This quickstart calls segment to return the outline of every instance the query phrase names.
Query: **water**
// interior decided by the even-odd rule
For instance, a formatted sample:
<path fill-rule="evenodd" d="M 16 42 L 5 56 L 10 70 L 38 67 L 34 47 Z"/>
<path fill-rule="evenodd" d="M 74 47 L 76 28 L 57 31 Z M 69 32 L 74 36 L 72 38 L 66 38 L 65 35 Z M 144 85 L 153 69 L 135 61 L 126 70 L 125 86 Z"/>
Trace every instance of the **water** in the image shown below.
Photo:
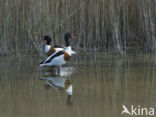
<path fill-rule="evenodd" d="M 58 76 L 57 68 L 53 68 L 47 67 L 42 68 L 38 66 L 40 59 L 39 57 L 26 55 L 20 56 L 20 59 L 15 57 L 12 55 L 10 56 L 0 57 L 0 116 L 3 117 L 71 117 L 121 117 L 130 116 L 125 114 L 121 115 L 122 110 L 123 110 L 122 106 L 125 105 L 129 109 L 131 105 L 144 107 L 148 108 L 152 107 L 156 109 L 156 53 L 151 53 L 135 56 L 122 57 L 111 55 L 107 55 L 99 53 L 95 55 L 80 55 L 73 56 L 72 60 L 65 66 L 61 67 L 60 73 Z"/>

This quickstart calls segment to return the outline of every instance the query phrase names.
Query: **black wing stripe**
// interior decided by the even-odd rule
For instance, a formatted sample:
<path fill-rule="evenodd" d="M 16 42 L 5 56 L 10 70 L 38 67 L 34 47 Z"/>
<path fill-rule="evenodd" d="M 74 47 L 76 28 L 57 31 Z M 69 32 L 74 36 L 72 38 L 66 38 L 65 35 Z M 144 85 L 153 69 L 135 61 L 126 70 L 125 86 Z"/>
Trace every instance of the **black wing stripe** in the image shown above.
<path fill-rule="evenodd" d="M 60 51 L 58 52 L 54 55 L 47 61 L 44 63 L 49 63 L 52 59 L 65 53 L 62 51 Z"/>
<path fill-rule="evenodd" d="M 43 64 L 45 60 L 44 59 L 41 63 L 40 61 L 40 64 Z"/>

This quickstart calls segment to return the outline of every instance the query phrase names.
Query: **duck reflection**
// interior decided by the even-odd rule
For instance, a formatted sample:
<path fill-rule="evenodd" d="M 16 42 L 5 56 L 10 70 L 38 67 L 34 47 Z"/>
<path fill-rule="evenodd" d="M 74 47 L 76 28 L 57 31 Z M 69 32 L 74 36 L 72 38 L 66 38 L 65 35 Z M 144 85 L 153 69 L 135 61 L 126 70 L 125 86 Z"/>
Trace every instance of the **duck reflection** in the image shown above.
<path fill-rule="evenodd" d="M 43 70 L 45 71 L 43 71 L 45 74 L 45 76 L 57 76 L 55 75 L 60 76 L 70 76 L 75 72 L 75 68 L 73 67 L 60 67 L 60 73 L 58 73 L 58 71 L 57 67 L 52 67 L 48 68 Z"/>
<path fill-rule="evenodd" d="M 48 89 L 53 88 L 62 92 L 65 92 L 67 95 L 67 99 L 66 101 L 68 105 L 72 105 L 73 103 L 72 99 L 73 89 L 71 81 L 68 77 L 72 75 L 73 72 L 74 74 L 75 69 L 74 71 L 73 67 L 61 67 L 60 71 L 60 75 L 58 75 L 57 68 L 55 69 L 56 68 L 46 69 L 46 70 L 40 78 L 40 79 L 44 81 L 45 84 L 44 85 L 45 88 Z"/>

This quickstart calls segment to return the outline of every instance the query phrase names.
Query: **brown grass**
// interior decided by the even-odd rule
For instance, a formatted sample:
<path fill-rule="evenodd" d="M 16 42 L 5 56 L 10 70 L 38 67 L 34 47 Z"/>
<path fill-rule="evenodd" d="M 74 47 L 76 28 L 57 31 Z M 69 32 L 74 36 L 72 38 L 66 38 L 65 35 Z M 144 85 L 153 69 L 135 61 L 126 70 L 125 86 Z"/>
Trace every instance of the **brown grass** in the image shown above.
<path fill-rule="evenodd" d="M 42 55 L 42 47 L 39 40 L 46 34 L 51 35 L 54 43 L 64 43 L 62 39 L 65 32 L 73 32 L 77 35 L 78 39 L 74 43 L 77 49 L 80 45 L 84 47 L 84 49 L 95 50 L 103 50 L 103 48 L 107 48 L 112 49 L 116 52 L 124 56 L 128 52 L 129 48 L 136 50 L 139 48 L 141 50 L 152 51 L 156 50 L 156 0 L 84 0 L 20 0 L 2 0 L 0 3 L 0 53 L 15 52 L 18 54 L 21 52 L 37 52 Z"/>

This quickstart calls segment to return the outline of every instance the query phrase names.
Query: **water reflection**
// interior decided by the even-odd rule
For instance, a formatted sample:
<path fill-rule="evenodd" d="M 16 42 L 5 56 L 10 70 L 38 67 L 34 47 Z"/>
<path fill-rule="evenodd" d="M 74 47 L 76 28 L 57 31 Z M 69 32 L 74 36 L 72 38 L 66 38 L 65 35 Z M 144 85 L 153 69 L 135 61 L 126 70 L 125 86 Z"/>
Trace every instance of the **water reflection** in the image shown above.
<path fill-rule="evenodd" d="M 155 104 L 156 96 L 156 54 L 150 54 L 135 56 L 125 57 L 111 56 L 106 56 L 99 54 L 93 56 L 89 55 L 85 55 L 79 56 L 68 64 L 70 67 L 61 67 L 60 71 L 60 75 L 58 75 L 57 68 L 46 67 L 42 68 L 38 67 L 37 58 L 23 57 L 18 61 L 10 55 L 9 59 L 0 57 L 0 67 L 1 65 L 0 74 L 0 115 L 3 117 L 22 117 L 66 117 L 122 117 L 127 115 L 121 115 L 123 104 L 129 109 L 133 104 L 135 108 L 136 107 L 151 107 L 156 108 L 156 102 Z M 72 92 L 68 93 L 67 94 L 66 89 L 71 85 Z M 71 93 L 73 95 L 68 95 Z"/>
<path fill-rule="evenodd" d="M 74 67 L 67 67 L 64 66 L 60 67 L 60 72 L 58 75 L 58 68 L 56 67 L 46 67 L 42 69 L 43 75 L 43 76 L 47 76 L 45 77 L 50 76 L 57 76 L 55 75 L 62 76 L 70 76 L 76 71 Z"/>
<path fill-rule="evenodd" d="M 62 93 L 66 92 L 64 93 L 66 93 L 67 97 L 66 101 L 68 105 L 72 105 L 73 103 L 72 98 L 73 92 L 73 88 L 70 78 L 70 77 L 74 72 L 76 70 L 72 67 L 62 67 L 61 66 L 60 71 L 59 75 L 56 67 L 49 67 L 51 68 L 44 69 L 42 76 L 39 78 L 44 81 L 44 85 L 45 89 L 49 89 L 52 88 L 61 92 Z"/>

